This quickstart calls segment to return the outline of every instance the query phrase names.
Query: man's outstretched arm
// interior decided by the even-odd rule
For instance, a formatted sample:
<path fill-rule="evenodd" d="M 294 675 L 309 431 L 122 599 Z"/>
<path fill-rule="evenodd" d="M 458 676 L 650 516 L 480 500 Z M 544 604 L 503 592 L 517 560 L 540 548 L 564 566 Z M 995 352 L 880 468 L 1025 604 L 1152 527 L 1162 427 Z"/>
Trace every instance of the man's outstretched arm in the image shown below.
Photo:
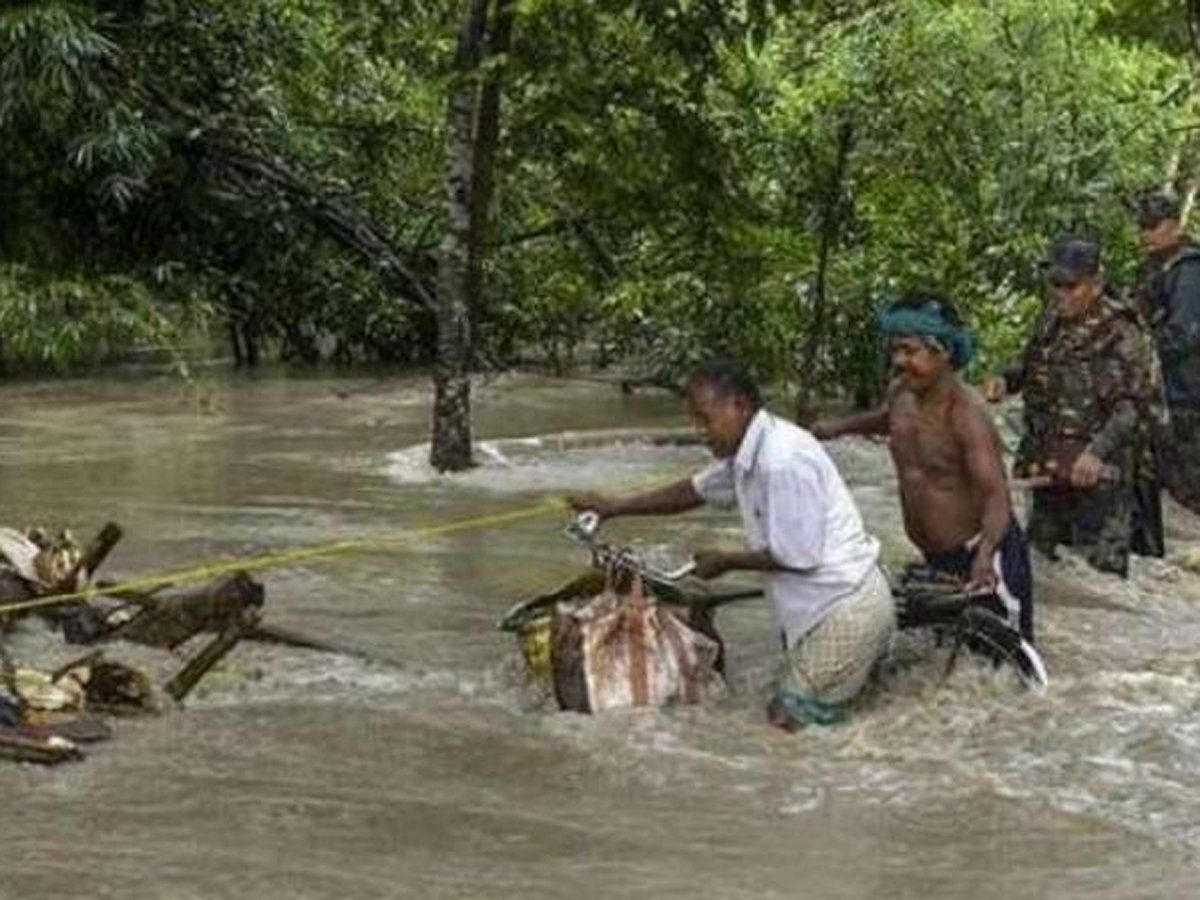
<path fill-rule="evenodd" d="M 870 411 L 833 419 L 820 420 L 812 426 L 811 433 L 820 440 L 827 440 L 846 435 L 887 435 L 888 429 L 889 413 L 886 405 Z"/>
<path fill-rule="evenodd" d="M 704 501 L 695 488 L 692 479 L 684 479 L 661 488 L 625 495 L 607 495 L 596 493 L 587 493 L 569 496 L 568 504 L 577 511 L 594 511 L 603 519 L 629 515 L 657 515 L 681 513 L 702 505 Z"/>

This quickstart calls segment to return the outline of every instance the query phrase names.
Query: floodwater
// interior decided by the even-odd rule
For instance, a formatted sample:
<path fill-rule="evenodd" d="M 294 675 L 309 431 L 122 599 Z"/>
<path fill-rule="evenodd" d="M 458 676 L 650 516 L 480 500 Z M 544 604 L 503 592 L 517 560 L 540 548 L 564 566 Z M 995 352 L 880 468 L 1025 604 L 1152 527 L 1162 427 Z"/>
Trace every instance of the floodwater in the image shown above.
<path fill-rule="evenodd" d="M 405 530 L 524 508 L 565 489 L 638 486 L 686 474 L 704 461 L 702 450 L 603 438 L 594 431 L 682 426 L 677 401 L 662 395 L 627 396 L 598 383 L 506 377 L 481 386 L 476 397 L 484 466 L 462 477 L 434 477 L 422 463 L 429 397 L 420 379 L 269 377 L 206 383 L 201 404 L 170 382 L 100 380 L 6 385 L 0 410 L 0 486 L 5 524 L 68 524 L 85 537 L 113 518 L 127 531 L 103 572 L 119 577 L 342 539 L 368 538 L 371 550 L 265 573 L 267 621 L 373 651 L 396 666 L 292 649 L 240 646 L 185 704 L 149 718 L 117 720 L 115 739 L 92 748 L 86 761 L 49 770 L 0 762 L 0 897 L 222 898 L 565 897 L 1073 898 L 1193 897 L 1200 886 L 1200 578 L 1178 561 L 1200 547 L 1200 524 L 1170 508 L 1170 561 L 1137 560 L 1129 583 L 1088 571 L 1077 561 L 1037 562 L 1040 639 L 1053 681 L 1045 693 L 1023 693 L 1007 678 L 968 660 L 943 679 L 946 650 L 908 639 L 849 724 L 787 736 L 765 726 L 762 695 L 774 661 L 766 611 L 756 601 L 721 612 L 732 667 L 729 695 L 707 707 L 585 717 L 535 708 L 519 677 L 510 640 L 494 623 L 512 602 L 555 586 L 586 562 L 561 532 L 566 515 L 541 514 L 485 529 L 404 538 Z M 831 448 L 892 564 L 908 558 L 884 447 L 843 440 Z M 612 524 L 609 537 L 639 541 L 682 558 L 692 546 L 738 543 L 734 519 L 706 512 L 677 519 Z M 46 656 L 67 653 L 33 630 L 13 640 L 13 653 Z M 138 648 L 113 649 L 164 676 L 179 659 Z"/>

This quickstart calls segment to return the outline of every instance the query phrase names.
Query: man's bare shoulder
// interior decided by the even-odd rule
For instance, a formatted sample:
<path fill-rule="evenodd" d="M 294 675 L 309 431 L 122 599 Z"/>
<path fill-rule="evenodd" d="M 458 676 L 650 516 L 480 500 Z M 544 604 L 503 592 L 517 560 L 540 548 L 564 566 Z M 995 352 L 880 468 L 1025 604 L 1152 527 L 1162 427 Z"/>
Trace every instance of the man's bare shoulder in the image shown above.
<path fill-rule="evenodd" d="M 957 435 L 965 439 L 978 438 L 984 436 L 994 440 L 997 432 L 986 402 L 975 388 L 959 380 L 955 385 L 955 399 L 950 420 Z"/>

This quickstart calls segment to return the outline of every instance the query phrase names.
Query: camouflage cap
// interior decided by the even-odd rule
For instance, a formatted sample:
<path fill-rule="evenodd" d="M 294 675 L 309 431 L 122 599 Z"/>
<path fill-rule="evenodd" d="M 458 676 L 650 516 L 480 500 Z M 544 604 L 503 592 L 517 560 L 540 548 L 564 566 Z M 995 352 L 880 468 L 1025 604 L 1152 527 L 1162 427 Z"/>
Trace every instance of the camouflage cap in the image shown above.
<path fill-rule="evenodd" d="M 1095 241 L 1074 235 L 1063 235 L 1056 239 L 1051 246 L 1047 259 L 1042 264 L 1050 281 L 1074 282 L 1097 275 L 1100 271 L 1101 259 L 1100 247 Z"/>
<path fill-rule="evenodd" d="M 1139 225 L 1144 229 L 1154 228 L 1161 222 L 1168 219 L 1180 219 L 1181 205 L 1177 197 L 1164 192 L 1150 192 L 1138 198 L 1136 209 Z"/>

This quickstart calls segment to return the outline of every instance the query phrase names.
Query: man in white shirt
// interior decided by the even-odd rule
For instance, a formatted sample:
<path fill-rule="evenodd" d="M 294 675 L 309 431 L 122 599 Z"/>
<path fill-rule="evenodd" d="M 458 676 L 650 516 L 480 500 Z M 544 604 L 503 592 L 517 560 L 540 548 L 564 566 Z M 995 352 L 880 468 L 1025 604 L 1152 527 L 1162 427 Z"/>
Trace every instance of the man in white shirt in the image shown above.
<path fill-rule="evenodd" d="M 861 518 L 838 471 L 818 441 L 806 431 L 763 410 L 758 387 L 739 363 L 716 359 L 699 367 L 687 381 L 687 409 L 717 461 L 697 475 L 660 489 L 624 496 L 585 495 L 570 498 L 574 508 L 593 510 L 602 517 L 679 513 L 706 503 L 740 510 L 749 549 L 741 552 L 702 550 L 695 552 L 698 576 L 711 579 L 731 570 L 763 570 L 784 653 L 784 673 L 768 709 L 772 722 L 791 731 L 809 722 L 828 723 L 843 717 L 846 703 L 858 693 L 890 641 L 895 626 L 894 607 L 887 582 L 878 567 L 879 544 L 864 531 Z"/>

